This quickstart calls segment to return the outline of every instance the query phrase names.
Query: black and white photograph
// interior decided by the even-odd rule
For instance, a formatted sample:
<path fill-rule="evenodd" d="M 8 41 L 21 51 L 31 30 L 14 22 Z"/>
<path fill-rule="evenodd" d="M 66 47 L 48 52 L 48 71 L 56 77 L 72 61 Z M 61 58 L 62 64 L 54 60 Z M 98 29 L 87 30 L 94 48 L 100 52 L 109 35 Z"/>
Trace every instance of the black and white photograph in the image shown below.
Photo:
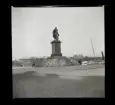
<path fill-rule="evenodd" d="M 96 98 L 105 98 L 105 43 L 104 39 L 105 35 L 104 28 L 104 6 L 84 7 L 58 7 L 54 6 L 34 7 L 17 7 L 11 6 L 11 26 L 12 48 L 12 82 L 13 98 Z"/>

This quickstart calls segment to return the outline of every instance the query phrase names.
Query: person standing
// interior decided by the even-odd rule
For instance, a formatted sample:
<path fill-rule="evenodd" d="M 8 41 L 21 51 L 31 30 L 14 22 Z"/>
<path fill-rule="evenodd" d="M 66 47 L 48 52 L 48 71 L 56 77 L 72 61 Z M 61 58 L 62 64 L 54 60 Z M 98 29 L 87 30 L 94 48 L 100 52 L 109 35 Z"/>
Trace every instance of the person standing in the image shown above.
<path fill-rule="evenodd" d="M 81 59 L 80 58 L 78 62 L 81 66 L 82 62 Z"/>

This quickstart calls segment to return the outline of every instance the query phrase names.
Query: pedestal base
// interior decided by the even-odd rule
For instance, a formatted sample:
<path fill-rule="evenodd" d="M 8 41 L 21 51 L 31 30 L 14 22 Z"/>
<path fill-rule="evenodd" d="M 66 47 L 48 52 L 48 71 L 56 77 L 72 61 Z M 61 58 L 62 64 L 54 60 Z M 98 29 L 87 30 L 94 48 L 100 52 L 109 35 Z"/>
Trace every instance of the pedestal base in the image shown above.
<path fill-rule="evenodd" d="M 60 54 L 51 54 L 51 57 L 58 56 L 62 56 L 61 52 Z"/>
<path fill-rule="evenodd" d="M 61 41 L 57 40 L 55 40 L 51 42 L 52 46 L 52 52 L 51 57 L 55 57 L 56 56 L 57 57 L 62 56 L 61 49 Z"/>

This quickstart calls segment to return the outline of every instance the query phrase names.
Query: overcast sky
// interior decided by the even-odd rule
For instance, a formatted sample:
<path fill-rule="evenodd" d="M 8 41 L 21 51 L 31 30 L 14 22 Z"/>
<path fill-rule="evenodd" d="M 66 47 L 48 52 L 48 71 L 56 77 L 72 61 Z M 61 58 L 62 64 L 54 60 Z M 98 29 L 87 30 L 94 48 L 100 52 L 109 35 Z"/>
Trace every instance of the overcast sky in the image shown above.
<path fill-rule="evenodd" d="M 104 51 L 104 7 L 75 7 L 47 8 L 16 8 L 12 7 L 12 55 L 13 59 L 18 59 L 18 58 L 35 56 L 38 57 L 46 56 L 50 56 L 52 52 L 51 44 L 49 43 L 53 40 L 52 33 L 53 29 L 56 27 L 58 28 L 59 36 L 60 34 L 59 38 L 62 43 L 61 44 L 61 50 L 63 55 L 66 56 L 72 56 L 75 54 L 82 54 L 85 56 L 93 56 L 93 53 L 90 39 L 92 39 L 93 44 L 95 51 L 96 56 L 101 56 L 101 51 Z"/>

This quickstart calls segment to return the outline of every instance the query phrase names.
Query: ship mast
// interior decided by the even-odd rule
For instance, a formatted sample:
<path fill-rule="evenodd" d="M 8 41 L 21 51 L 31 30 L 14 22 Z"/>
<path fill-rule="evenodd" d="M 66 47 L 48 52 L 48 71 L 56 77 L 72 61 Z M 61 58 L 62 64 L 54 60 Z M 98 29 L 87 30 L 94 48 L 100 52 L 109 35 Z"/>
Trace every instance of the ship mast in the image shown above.
<path fill-rule="evenodd" d="M 91 38 L 91 43 L 93 52 L 94 58 L 95 56 L 95 51 L 93 45 L 92 40 Z"/>

